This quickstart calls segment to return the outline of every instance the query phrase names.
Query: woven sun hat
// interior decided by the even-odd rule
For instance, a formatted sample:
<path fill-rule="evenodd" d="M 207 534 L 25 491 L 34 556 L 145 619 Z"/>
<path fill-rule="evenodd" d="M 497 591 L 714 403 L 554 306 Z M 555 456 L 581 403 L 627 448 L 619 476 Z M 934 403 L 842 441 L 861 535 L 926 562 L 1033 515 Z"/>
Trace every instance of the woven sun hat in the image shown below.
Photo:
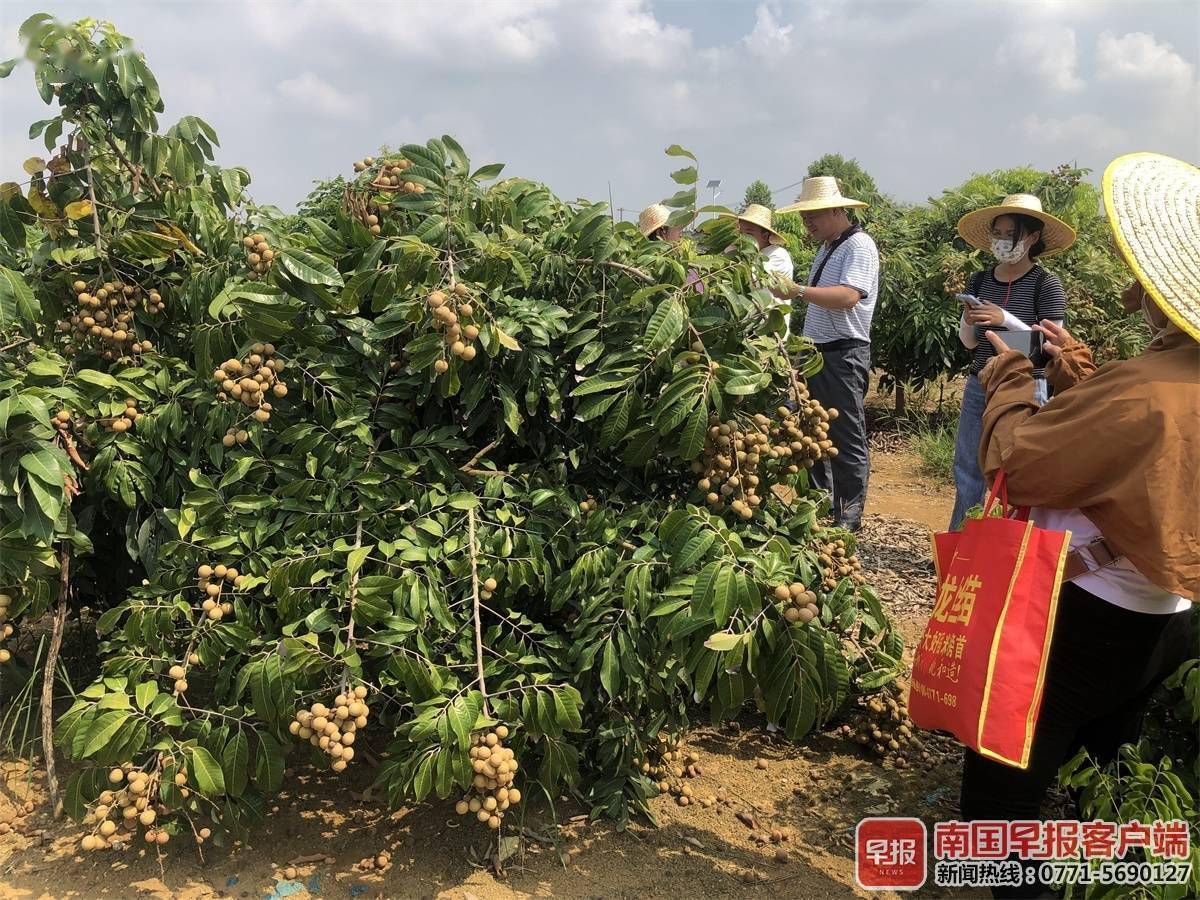
<path fill-rule="evenodd" d="M 725 214 L 737 220 L 744 221 L 762 228 L 770 234 L 772 243 L 785 244 L 785 238 L 773 228 L 773 213 L 768 207 L 758 204 L 751 204 L 738 214 Z"/>
<path fill-rule="evenodd" d="M 1002 203 L 981 208 L 966 214 L 958 221 L 957 230 L 962 239 L 977 249 L 991 250 L 990 230 L 995 217 L 1007 214 L 1020 214 L 1032 217 L 1042 222 L 1042 240 L 1046 249 L 1039 255 L 1039 259 L 1064 251 L 1075 242 L 1076 233 L 1068 224 L 1044 211 L 1040 200 L 1037 196 L 1029 194 L 1015 194 L 1005 197 Z"/>
<path fill-rule="evenodd" d="M 644 237 L 648 237 L 660 228 L 668 223 L 672 211 L 663 204 L 656 203 L 649 206 L 640 213 L 638 221 L 638 228 Z"/>
<path fill-rule="evenodd" d="M 1138 152 L 1119 157 L 1109 165 L 1103 177 L 1102 190 L 1106 212 L 1120 252 L 1146 291 L 1170 319 L 1194 340 L 1200 341 L 1200 169 L 1189 163 L 1156 153 Z"/>
<path fill-rule="evenodd" d="M 815 176 L 804 179 L 801 191 L 795 202 L 779 209 L 778 213 L 806 212 L 837 208 L 865 208 L 869 204 L 843 196 L 836 178 L 829 176 Z"/>

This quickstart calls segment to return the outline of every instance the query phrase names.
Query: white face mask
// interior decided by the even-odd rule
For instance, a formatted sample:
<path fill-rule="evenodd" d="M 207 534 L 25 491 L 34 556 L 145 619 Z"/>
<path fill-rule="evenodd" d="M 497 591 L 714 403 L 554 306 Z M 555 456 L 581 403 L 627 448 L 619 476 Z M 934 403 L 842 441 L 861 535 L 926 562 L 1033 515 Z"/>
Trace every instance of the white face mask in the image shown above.
<path fill-rule="evenodd" d="M 1005 239 L 992 238 L 991 243 L 991 250 L 996 259 L 1002 263 L 1014 264 L 1023 259 L 1027 251 L 1025 240 L 1015 242 Z"/>

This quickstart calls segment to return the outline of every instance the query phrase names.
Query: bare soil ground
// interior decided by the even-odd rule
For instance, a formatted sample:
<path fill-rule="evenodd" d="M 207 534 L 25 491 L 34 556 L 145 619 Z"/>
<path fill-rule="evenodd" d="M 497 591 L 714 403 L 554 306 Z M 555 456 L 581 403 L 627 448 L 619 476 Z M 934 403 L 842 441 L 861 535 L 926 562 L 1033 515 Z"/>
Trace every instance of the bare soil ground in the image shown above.
<path fill-rule="evenodd" d="M 567 897 L 583 898 L 772 897 L 819 898 L 871 896 L 855 886 L 853 864 L 854 825 L 865 815 L 921 815 L 927 822 L 954 817 L 957 807 L 959 753 L 952 744 L 933 740 L 934 759 L 927 768 L 900 769 L 865 758 L 855 746 L 826 732 L 798 746 L 768 733 L 751 717 L 719 728 L 699 727 L 688 736 L 686 747 L 702 755 L 703 774 L 692 782 L 697 796 L 726 797 L 709 808 L 676 805 L 664 796 L 653 803 L 659 827 L 639 823 L 622 833 L 603 823 L 589 824 L 579 807 L 531 803 L 522 826 L 524 839 L 497 875 L 486 863 L 497 848 L 478 827 L 454 815 L 447 802 L 391 811 L 368 790 L 371 775 L 363 766 L 349 782 L 331 774 L 297 770 L 249 846 L 207 851 L 202 860 L 194 848 L 171 845 L 163 856 L 139 846 L 123 853 L 79 853 L 79 828 L 48 819 L 39 776 L 19 761 L 0 766 L 0 820 L 14 829 L 0 836 L 0 898 L 281 898 L 285 896 L 455 898 Z M 869 512 L 859 544 L 865 567 L 911 643 L 919 637 L 933 592 L 928 532 L 947 521 L 953 496 L 944 488 L 926 484 L 917 474 L 915 458 L 903 452 L 875 452 Z M 755 838 L 776 828 L 793 828 L 794 836 L 784 844 L 759 843 Z M 359 861 L 386 851 L 392 860 L 386 871 L 364 870 Z M 949 896 L 928 887 L 917 896 Z M 28 799 L 35 800 L 34 812 L 22 816 Z"/>

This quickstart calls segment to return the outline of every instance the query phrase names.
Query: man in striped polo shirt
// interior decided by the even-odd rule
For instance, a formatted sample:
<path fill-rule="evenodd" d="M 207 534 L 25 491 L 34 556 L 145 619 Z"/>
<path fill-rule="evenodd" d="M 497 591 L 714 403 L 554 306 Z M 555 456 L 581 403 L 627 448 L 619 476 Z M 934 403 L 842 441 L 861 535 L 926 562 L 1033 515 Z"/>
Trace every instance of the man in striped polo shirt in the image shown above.
<path fill-rule="evenodd" d="M 803 335 L 813 341 L 823 356 L 823 369 L 808 380 L 809 391 L 824 407 L 837 409 L 840 415 L 830 423 L 830 438 L 839 452 L 835 458 L 822 460 L 809 472 L 814 486 L 831 492 L 834 524 L 857 532 L 862 522 L 868 483 L 869 464 L 864 405 L 870 371 L 870 329 L 878 292 L 879 254 L 873 239 L 850 220 L 846 209 L 866 207 L 865 203 L 842 196 L 835 178 L 823 176 L 807 178 L 795 203 L 780 209 L 779 213 L 800 212 L 808 234 L 822 243 L 816 255 L 806 284 L 783 283 L 778 295 L 807 302 Z"/>

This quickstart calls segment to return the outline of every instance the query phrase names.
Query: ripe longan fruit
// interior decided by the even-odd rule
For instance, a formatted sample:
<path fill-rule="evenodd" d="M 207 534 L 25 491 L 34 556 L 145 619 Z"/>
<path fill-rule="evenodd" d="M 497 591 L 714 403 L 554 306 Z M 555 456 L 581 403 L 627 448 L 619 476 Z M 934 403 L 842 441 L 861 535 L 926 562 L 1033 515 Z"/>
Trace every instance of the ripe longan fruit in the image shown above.
<path fill-rule="evenodd" d="M 444 359 L 437 359 L 434 364 L 434 370 L 439 374 L 443 374 L 449 370 L 449 363 Z"/>

